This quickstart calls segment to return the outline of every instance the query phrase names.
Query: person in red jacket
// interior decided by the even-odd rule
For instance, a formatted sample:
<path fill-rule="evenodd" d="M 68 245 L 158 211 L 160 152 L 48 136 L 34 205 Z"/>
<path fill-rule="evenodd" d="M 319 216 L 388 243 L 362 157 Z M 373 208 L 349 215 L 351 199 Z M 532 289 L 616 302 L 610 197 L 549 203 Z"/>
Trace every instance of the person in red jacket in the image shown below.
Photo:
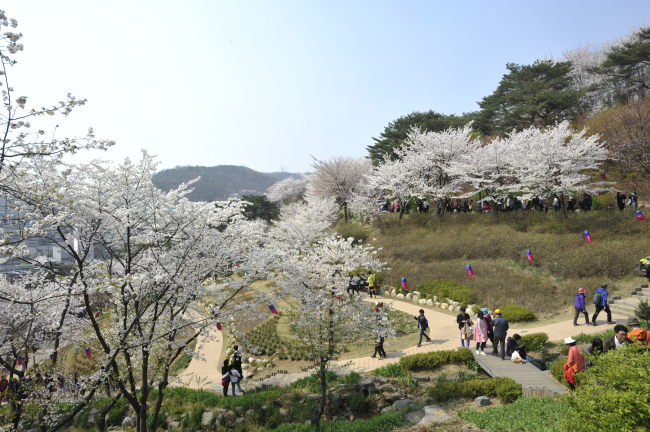
<path fill-rule="evenodd" d="M 564 344 L 569 347 L 568 359 L 564 366 L 565 375 L 564 376 L 568 383 L 571 391 L 575 391 L 575 374 L 585 369 L 585 359 L 583 350 L 576 345 L 576 341 L 571 337 L 564 338 Z"/>

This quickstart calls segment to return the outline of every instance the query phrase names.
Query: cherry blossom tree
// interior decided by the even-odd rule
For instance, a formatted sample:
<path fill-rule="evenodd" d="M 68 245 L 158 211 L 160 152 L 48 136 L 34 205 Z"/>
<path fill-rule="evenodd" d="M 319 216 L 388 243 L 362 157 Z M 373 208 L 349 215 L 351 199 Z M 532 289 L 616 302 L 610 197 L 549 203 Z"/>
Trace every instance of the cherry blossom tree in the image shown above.
<path fill-rule="evenodd" d="M 310 184 L 315 194 L 321 198 L 332 197 L 344 212 L 344 220 L 348 223 L 348 203 L 360 188 L 365 178 L 365 174 L 371 170 L 371 164 L 369 160 L 364 158 L 354 159 L 335 157 L 329 160 L 319 160 L 315 158 L 313 166 L 315 172 L 310 178 Z"/>
<path fill-rule="evenodd" d="M 268 188 L 265 194 L 270 202 L 278 202 L 285 204 L 298 199 L 303 196 L 306 190 L 307 184 L 309 181 L 309 176 L 304 176 L 299 178 L 289 177 L 279 181 Z"/>

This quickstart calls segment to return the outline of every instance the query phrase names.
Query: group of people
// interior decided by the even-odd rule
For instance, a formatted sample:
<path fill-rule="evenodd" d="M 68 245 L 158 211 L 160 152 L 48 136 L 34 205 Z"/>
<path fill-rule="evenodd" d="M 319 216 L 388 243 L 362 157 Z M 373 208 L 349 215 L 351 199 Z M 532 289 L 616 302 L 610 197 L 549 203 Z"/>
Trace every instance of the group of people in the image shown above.
<path fill-rule="evenodd" d="M 350 276 L 347 289 L 346 291 L 351 298 L 356 292 L 356 295 L 360 295 L 361 289 L 362 291 L 364 287 L 368 287 L 369 296 L 372 298 L 378 294 L 378 286 L 376 276 L 374 273 L 371 273 L 366 277 L 355 275 Z"/>
<path fill-rule="evenodd" d="M 586 309 L 587 301 L 586 292 L 584 288 L 579 288 L 575 296 L 574 306 L 575 312 L 573 324 L 578 327 L 578 319 L 580 314 L 583 314 L 585 318 L 585 324 L 595 326 L 597 325 L 596 320 L 601 311 L 605 311 L 607 316 L 607 324 L 615 324 L 612 320 L 612 314 L 608 302 L 609 295 L 608 290 L 608 284 L 604 284 L 599 288 L 597 289 L 592 301 L 595 307 L 595 311 L 591 319 L 591 323 L 589 320 L 589 315 Z"/>
<path fill-rule="evenodd" d="M 638 197 L 637 192 L 633 191 L 629 193 L 628 198 L 623 192 L 617 192 L 616 197 L 617 207 L 622 211 L 627 207 L 635 210 L 638 206 Z"/>
<path fill-rule="evenodd" d="M 476 353 L 480 355 L 486 355 L 485 350 L 487 342 L 490 341 L 492 345 L 492 351 L 494 355 L 499 355 L 499 347 L 501 357 L 504 361 L 506 354 L 506 338 L 509 327 L 508 321 L 503 317 L 500 309 L 494 310 L 495 317 L 493 318 L 486 307 L 482 308 L 476 313 L 475 322 L 473 322 L 464 305 L 455 319 L 458 326 L 460 334 L 460 343 L 461 347 L 469 348 L 472 340 L 476 343 Z"/>
<path fill-rule="evenodd" d="M 229 386 L 232 390 L 232 396 L 236 396 L 236 388 L 239 392 L 244 393 L 243 389 L 241 387 L 241 381 L 243 380 L 242 359 L 243 355 L 238 346 L 233 346 L 234 352 L 232 356 L 232 361 L 229 359 L 224 360 L 221 371 L 222 375 L 221 383 L 223 388 L 223 396 L 227 398 Z"/>

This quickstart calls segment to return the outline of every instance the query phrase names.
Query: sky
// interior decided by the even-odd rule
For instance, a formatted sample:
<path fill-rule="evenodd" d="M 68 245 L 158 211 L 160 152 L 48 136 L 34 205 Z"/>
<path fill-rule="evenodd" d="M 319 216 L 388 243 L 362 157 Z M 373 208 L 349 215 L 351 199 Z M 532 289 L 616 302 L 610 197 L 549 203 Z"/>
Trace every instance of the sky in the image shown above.
<path fill-rule="evenodd" d="M 16 95 L 27 95 L 37 106 L 62 100 L 68 92 L 89 100 L 65 119 L 58 119 L 57 137 L 81 135 L 92 125 L 98 137 L 115 140 L 117 144 L 105 153 L 89 152 L 75 156 L 75 160 L 140 158 L 141 148 L 157 156 L 160 169 L 186 165 L 244 165 L 259 171 L 305 172 L 311 170 L 312 158 L 327 159 L 334 156 L 361 157 L 389 122 L 414 111 L 432 110 L 447 114 L 474 111 L 480 99 L 494 91 L 509 62 L 528 64 L 540 58 L 560 58 L 564 51 L 587 45 L 595 46 L 618 39 L 637 27 L 650 25 L 650 1 L 552 0 L 401 0 L 293 0 L 130 0 L 4 0 L 1 9 L 18 21 L 25 48 L 8 74 Z"/>

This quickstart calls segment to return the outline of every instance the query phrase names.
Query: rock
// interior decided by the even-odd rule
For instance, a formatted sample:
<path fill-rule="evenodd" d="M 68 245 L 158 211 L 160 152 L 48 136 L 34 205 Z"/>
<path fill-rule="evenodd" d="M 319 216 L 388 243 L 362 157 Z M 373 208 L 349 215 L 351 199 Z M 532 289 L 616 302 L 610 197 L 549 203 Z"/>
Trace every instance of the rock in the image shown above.
<path fill-rule="evenodd" d="M 449 305 L 446 303 L 441 303 L 440 306 L 443 309 L 447 309 Z"/>
<path fill-rule="evenodd" d="M 213 424 L 215 420 L 214 415 L 212 412 L 208 411 L 204 411 L 201 417 L 201 426 L 206 427 L 211 427 Z"/>
<path fill-rule="evenodd" d="M 391 404 L 397 400 L 398 400 L 401 398 L 401 394 L 397 392 L 393 393 L 384 392 L 383 395 L 385 401 L 391 403 Z"/>
<path fill-rule="evenodd" d="M 254 364 L 256 361 L 256 359 L 252 357 L 249 357 L 248 359 L 248 363 L 250 364 Z"/>
<path fill-rule="evenodd" d="M 429 306 L 433 306 L 434 304 L 433 300 L 431 299 L 426 299 L 426 305 Z"/>
<path fill-rule="evenodd" d="M 359 386 L 362 388 L 367 388 L 373 385 L 374 385 L 374 381 L 371 379 L 366 379 L 359 382 Z"/>
<path fill-rule="evenodd" d="M 459 302 L 455 301 L 450 302 L 455 306 L 458 306 L 459 304 Z"/>
<path fill-rule="evenodd" d="M 405 420 L 411 423 L 419 423 L 424 417 L 424 411 L 422 408 L 421 410 L 415 411 L 410 413 L 405 416 Z"/>
<path fill-rule="evenodd" d="M 438 296 L 433 296 L 433 300 L 434 302 L 438 302 L 439 300 Z"/>
<path fill-rule="evenodd" d="M 247 369 L 251 366 L 248 364 L 244 363 L 241 365 L 242 369 Z"/>
<path fill-rule="evenodd" d="M 394 402 L 392 406 L 394 410 L 402 410 L 408 407 L 413 404 L 413 400 L 409 399 L 402 399 Z"/>
<path fill-rule="evenodd" d="M 448 308 L 449 311 L 454 311 L 456 307 L 457 306 L 451 305 L 449 305 Z"/>
<path fill-rule="evenodd" d="M 180 430 L 180 422 L 172 420 L 171 420 L 167 422 L 168 428 L 168 430 L 174 431 L 176 430 Z"/>
<path fill-rule="evenodd" d="M 395 387 L 393 385 L 389 384 L 384 384 L 379 387 L 379 391 L 380 390 L 383 392 L 393 393 L 397 391 Z"/>
<path fill-rule="evenodd" d="M 438 301 L 435 301 L 434 304 L 436 307 L 440 307 L 441 305 L 442 304 Z"/>
<path fill-rule="evenodd" d="M 424 416 L 421 421 L 417 425 L 417 427 L 424 427 L 432 425 L 438 423 L 443 423 L 447 422 L 451 420 L 451 416 L 444 411 L 443 409 L 436 405 L 424 406 Z"/>
<path fill-rule="evenodd" d="M 236 406 L 234 409 L 235 414 L 238 416 L 242 416 L 244 412 L 244 410 L 242 406 Z"/>
<path fill-rule="evenodd" d="M 491 404 L 491 402 L 489 398 L 485 396 L 480 396 L 475 399 L 475 403 L 479 406 L 486 406 Z"/>
<path fill-rule="evenodd" d="M 233 425 L 236 425 L 242 423 L 244 421 L 244 417 L 238 417 L 238 419 L 237 417 L 233 423 Z"/>
<path fill-rule="evenodd" d="M 377 376 L 378 377 L 373 377 L 373 379 L 372 380 L 375 385 L 382 385 L 387 383 L 387 379 L 385 377 Z"/>
<path fill-rule="evenodd" d="M 404 299 L 404 294 L 399 293 L 399 294 L 396 295 L 396 298 L 399 299 Z"/>
<path fill-rule="evenodd" d="M 417 291 L 414 291 L 412 292 L 414 296 L 421 296 L 421 292 Z"/>
<path fill-rule="evenodd" d="M 237 417 L 237 416 L 234 411 L 226 410 L 223 415 L 224 423 L 229 424 L 233 422 L 234 422 Z"/>
<path fill-rule="evenodd" d="M 413 296 L 411 293 L 408 293 L 404 296 L 406 300 L 412 300 Z"/>
<path fill-rule="evenodd" d="M 381 411 L 381 413 L 385 413 L 392 412 L 394 410 L 392 406 L 388 406 L 384 407 Z"/>
<path fill-rule="evenodd" d="M 419 302 L 420 298 L 419 296 L 415 295 L 414 294 L 412 298 L 413 302 Z"/>
<path fill-rule="evenodd" d="M 422 305 L 426 305 L 427 304 L 427 300 L 425 299 L 420 299 L 419 298 L 418 303 Z"/>
<path fill-rule="evenodd" d="M 420 382 L 429 382 L 431 381 L 431 377 L 426 375 L 413 375 L 412 377 L 415 381 Z"/>
<path fill-rule="evenodd" d="M 264 369 L 264 367 L 258 367 L 254 370 L 257 372 L 262 372 Z"/>
<path fill-rule="evenodd" d="M 135 427 L 136 425 L 135 419 L 133 417 L 127 416 L 122 420 L 121 426 L 124 427 Z"/>
<path fill-rule="evenodd" d="M 393 289 L 390 291 L 390 295 L 393 297 L 397 296 L 395 295 L 397 294 L 395 289 Z"/>
<path fill-rule="evenodd" d="M 290 414 L 290 408 L 286 407 L 281 407 L 279 411 L 280 416 L 284 417 L 288 417 Z"/>
<path fill-rule="evenodd" d="M 100 414 L 100 411 L 98 409 L 94 408 L 93 408 L 89 411 L 88 418 L 88 423 L 93 425 L 96 424 L 98 415 Z"/>

